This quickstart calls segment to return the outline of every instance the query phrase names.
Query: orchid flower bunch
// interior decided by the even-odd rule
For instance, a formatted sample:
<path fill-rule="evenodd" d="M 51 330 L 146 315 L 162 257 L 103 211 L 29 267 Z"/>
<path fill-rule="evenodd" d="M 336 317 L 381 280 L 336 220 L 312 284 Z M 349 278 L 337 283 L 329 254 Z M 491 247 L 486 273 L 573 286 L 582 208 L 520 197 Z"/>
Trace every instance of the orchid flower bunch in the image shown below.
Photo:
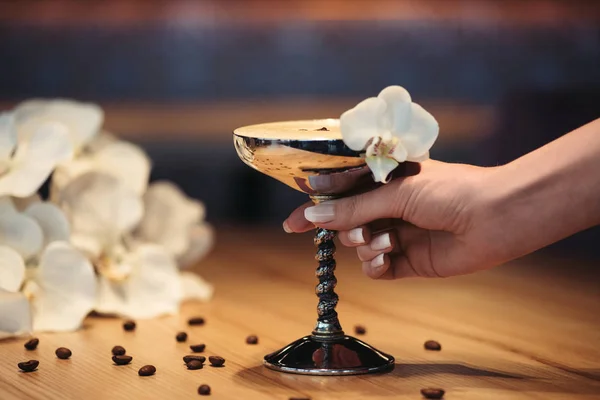
<path fill-rule="evenodd" d="M 59 99 L 25 101 L 11 111 L 0 113 L 0 339 L 36 331 L 69 331 L 78 329 L 90 311 L 133 318 L 149 318 L 177 312 L 182 301 L 188 299 L 209 300 L 213 292 L 212 286 L 196 274 L 181 270 L 196 263 L 212 249 L 214 233 L 210 225 L 205 222 L 205 209 L 201 202 L 189 198 L 171 182 L 148 183 L 151 166 L 150 160 L 141 148 L 102 131 L 103 111 L 97 105 Z M 50 199 L 44 202 L 36 193 L 49 178 Z"/>

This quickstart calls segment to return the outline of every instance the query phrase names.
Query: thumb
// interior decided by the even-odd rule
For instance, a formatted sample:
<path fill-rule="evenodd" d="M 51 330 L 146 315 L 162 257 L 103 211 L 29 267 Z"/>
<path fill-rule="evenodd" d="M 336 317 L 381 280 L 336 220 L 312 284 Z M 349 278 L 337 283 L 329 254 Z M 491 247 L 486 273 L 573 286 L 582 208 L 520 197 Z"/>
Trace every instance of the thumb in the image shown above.
<path fill-rule="evenodd" d="M 407 201 L 410 197 L 411 185 L 407 182 L 410 178 L 405 179 L 398 179 L 371 191 L 357 195 L 321 203 L 305 209 L 304 216 L 307 220 L 322 228 L 337 230 L 347 230 L 370 223 L 375 220 L 387 218 L 402 218 Z"/>

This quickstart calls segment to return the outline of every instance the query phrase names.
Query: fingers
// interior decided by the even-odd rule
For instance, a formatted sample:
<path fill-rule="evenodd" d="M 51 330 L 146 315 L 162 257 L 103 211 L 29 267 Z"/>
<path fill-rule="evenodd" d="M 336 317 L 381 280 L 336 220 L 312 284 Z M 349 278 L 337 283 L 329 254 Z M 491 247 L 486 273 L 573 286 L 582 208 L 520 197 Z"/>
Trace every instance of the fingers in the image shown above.
<path fill-rule="evenodd" d="M 407 278 L 412 278 L 421 276 L 410 263 L 409 259 L 403 254 L 386 254 L 382 256 L 382 260 L 374 263 L 375 259 L 371 262 L 363 262 L 362 270 L 369 277 L 373 279 L 389 280 Z"/>
<path fill-rule="evenodd" d="M 371 229 L 366 226 L 362 226 L 346 231 L 342 231 L 338 233 L 338 239 L 344 246 L 349 247 L 356 247 L 364 245 L 371 241 Z"/>
<path fill-rule="evenodd" d="M 290 233 L 300 233 L 305 232 L 311 230 L 315 228 L 314 224 L 306 219 L 304 216 L 304 210 L 315 204 L 312 202 L 307 202 L 293 211 L 287 219 L 283 223 L 283 228 L 285 232 Z"/>
<path fill-rule="evenodd" d="M 392 235 L 391 232 L 385 232 L 374 236 L 372 240 L 368 244 L 357 247 L 357 254 L 359 259 L 364 262 L 372 260 L 381 254 L 389 253 L 395 250 L 397 243 L 395 239 L 395 235 Z"/>
<path fill-rule="evenodd" d="M 384 185 L 374 190 L 354 196 L 318 204 L 304 209 L 304 218 L 320 227 L 342 231 L 365 225 L 378 219 L 401 218 L 406 203 L 409 197 L 410 185 L 405 189 L 405 179 L 398 179 L 387 185 Z"/>

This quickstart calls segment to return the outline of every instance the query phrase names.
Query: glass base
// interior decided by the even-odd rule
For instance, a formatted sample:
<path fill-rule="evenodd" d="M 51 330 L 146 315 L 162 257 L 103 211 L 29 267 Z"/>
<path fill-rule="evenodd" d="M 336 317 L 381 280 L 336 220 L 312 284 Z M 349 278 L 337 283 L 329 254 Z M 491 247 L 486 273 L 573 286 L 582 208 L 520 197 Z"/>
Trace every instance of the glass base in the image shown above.
<path fill-rule="evenodd" d="M 328 341 L 309 336 L 301 338 L 279 350 L 264 357 L 264 365 L 271 369 L 283 372 L 312 375 L 353 375 L 383 372 L 393 370 L 395 358 L 390 355 L 383 353 L 364 342 L 351 336 L 342 335 L 338 338 Z"/>

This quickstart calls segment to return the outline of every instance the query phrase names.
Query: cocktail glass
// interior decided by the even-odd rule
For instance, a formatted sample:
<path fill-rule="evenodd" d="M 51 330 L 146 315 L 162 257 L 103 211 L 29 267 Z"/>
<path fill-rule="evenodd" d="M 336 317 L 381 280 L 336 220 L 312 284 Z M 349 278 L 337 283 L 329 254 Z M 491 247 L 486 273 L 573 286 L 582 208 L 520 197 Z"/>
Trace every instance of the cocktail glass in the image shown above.
<path fill-rule="evenodd" d="M 257 170 L 309 195 L 315 203 L 336 199 L 372 180 L 370 171 L 360 153 L 349 149 L 343 142 L 339 127 L 339 119 L 292 121 L 269 123 L 241 127 L 234 131 L 234 143 L 237 153 L 244 163 Z M 345 334 L 338 319 L 336 308 L 338 297 L 334 290 L 337 282 L 334 272 L 336 265 L 334 239 L 337 233 L 332 230 L 317 228 L 314 241 L 317 248 L 316 259 L 318 263 L 316 274 L 319 281 L 316 287 L 316 293 L 319 299 L 317 308 L 318 318 L 312 334 L 301 338 L 264 357 L 264 365 L 274 370 L 292 373 L 316 375 L 346 375 L 382 372 L 394 368 L 394 358 L 356 338 Z"/>

